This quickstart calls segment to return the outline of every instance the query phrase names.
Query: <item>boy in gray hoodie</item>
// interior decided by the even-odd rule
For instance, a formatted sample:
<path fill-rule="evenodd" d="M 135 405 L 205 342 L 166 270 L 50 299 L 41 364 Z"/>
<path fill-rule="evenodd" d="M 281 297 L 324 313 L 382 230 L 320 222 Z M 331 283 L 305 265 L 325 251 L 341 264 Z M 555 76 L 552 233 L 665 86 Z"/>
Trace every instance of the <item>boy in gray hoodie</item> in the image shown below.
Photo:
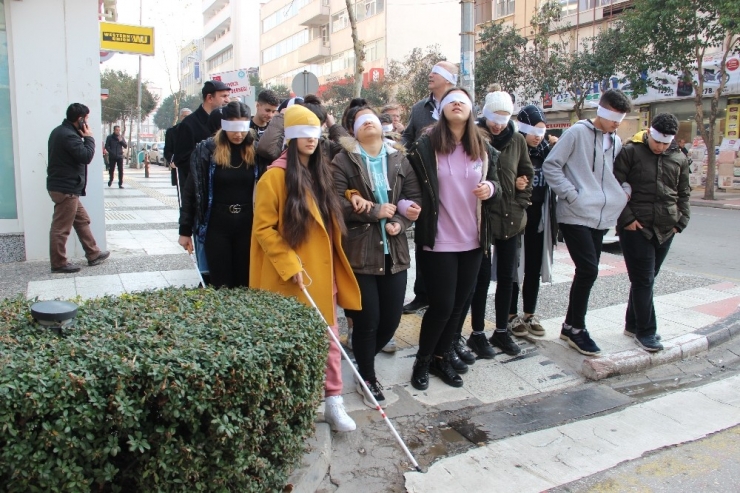
<path fill-rule="evenodd" d="M 600 98 L 596 119 L 577 121 L 559 140 L 543 163 L 543 171 L 546 181 L 558 197 L 556 216 L 571 258 L 575 266 L 575 276 L 571 287 L 567 312 L 560 337 L 576 350 L 585 355 L 596 355 L 601 351 L 590 337 L 586 329 L 585 318 L 591 289 L 597 277 L 603 237 L 609 228 L 614 227 L 631 194 L 629 183 L 620 184 L 613 174 L 614 162 L 621 149 L 621 140 L 615 133 L 625 115 L 631 111 L 631 102 L 625 94 L 618 90 L 607 90 Z"/>

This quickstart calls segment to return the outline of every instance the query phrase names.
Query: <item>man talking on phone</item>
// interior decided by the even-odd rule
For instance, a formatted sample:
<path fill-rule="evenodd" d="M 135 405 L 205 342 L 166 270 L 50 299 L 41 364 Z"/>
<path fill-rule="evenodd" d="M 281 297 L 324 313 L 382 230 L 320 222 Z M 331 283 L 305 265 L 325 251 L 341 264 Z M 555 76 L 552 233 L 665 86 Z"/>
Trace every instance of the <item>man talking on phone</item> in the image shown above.
<path fill-rule="evenodd" d="M 69 263 L 66 256 L 66 243 L 73 226 L 83 248 L 90 267 L 98 265 L 110 257 L 110 252 L 99 250 L 90 227 L 90 218 L 80 200 L 80 196 L 86 196 L 87 167 L 93 158 L 95 150 L 93 134 L 88 124 L 89 108 L 79 103 L 73 103 L 67 108 L 65 121 L 51 132 L 48 144 L 47 189 L 54 204 L 54 212 L 50 232 L 50 256 L 52 273 L 74 273 L 80 271 L 80 267 Z"/>

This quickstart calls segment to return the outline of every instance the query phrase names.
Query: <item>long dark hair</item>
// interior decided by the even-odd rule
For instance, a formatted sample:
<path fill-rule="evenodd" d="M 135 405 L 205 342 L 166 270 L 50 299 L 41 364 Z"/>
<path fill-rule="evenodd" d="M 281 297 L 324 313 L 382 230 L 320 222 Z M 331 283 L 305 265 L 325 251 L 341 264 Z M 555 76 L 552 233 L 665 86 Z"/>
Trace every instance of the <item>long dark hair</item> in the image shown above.
<path fill-rule="evenodd" d="M 357 118 L 357 114 L 362 111 L 369 110 L 374 116 L 378 117 L 377 113 L 373 108 L 368 105 L 362 105 L 349 108 L 346 113 L 346 122 L 348 126 L 347 130 L 349 134 L 356 137 L 354 134 L 354 125 Z M 382 139 L 382 134 L 380 138 Z"/>
<path fill-rule="evenodd" d="M 465 131 L 461 142 L 465 152 L 471 160 L 483 159 L 486 153 L 486 140 L 476 124 L 475 115 L 472 107 L 466 124 Z M 446 155 L 451 154 L 456 149 L 456 144 L 455 139 L 450 129 L 442 107 L 439 110 L 439 120 L 432 128 L 429 134 L 431 144 L 435 152 Z M 447 90 L 440 101 L 453 91 L 460 91 L 470 97 L 469 93 L 465 89 L 458 87 Z"/>
<path fill-rule="evenodd" d="M 307 167 L 301 164 L 296 139 L 291 139 L 287 147 L 287 163 L 285 175 L 287 196 L 283 218 L 284 224 L 282 235 L 291 248 L 295 248 L 306 240 L 308 229 L 308 221 L 311 216 L 308 198 L 312 196 L 318 207 L 327 230 L 333 227 L 338 227 L 343 235 L 346 231 L 338 195 L 335 189 L 332 173 L 323 152 L 323 146 L 317 145 L 316 149 L 309 159 Z"/>

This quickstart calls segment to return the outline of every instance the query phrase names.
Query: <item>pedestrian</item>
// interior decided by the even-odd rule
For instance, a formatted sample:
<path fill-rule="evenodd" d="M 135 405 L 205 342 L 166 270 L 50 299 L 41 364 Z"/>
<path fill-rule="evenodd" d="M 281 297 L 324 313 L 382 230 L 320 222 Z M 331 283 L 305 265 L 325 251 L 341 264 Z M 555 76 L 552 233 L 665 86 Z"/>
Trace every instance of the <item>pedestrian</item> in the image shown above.
<path fill-rule="evenodd" d="M 111 187 L 113 182 L 115 169 L 118 168 L 118 182 L 119 188 L 123 188 L 123 161 L 124 153 L 123 149 L 129 147 L 121 134 L 120 126 L 116 125 L 113 129 L 113 133 L 107 137 L 105 144 L 105 150 L 108 156 L 108 166 L 109 176 L 108 187 Z"/>
<path fill-rule="evenodd" d="M 464 306 L 472 290 L 484 252 L 489 252 L 492 240 L 492 208 L 499 190 L 498 167 L 499 152 L 488 145 L 476 126 L 472 103 L 467 92 L 460 88 L 453 88 L 441 97 L 438 123 L 411 145 L 409 152 L 409 160 L 422 186 L 421 213 L 415 225 L 415 240 L 418 257 L 417 271 L 422 273 L 429 298 L 429 306 L 422 319 L 418 350 L 411 380 L 412 386 L 418 390 L 428 389 L 430 371 L 452 387 L 462 387 L 463 380 L 450 364 L 453 343 Z"/>
<path fill-rule="evenodd" d="M 353 320 L 352 347 L 359 372 L 376 401 L 385 408 L 385 397 L 375 372 L 375 357 L 393 337 L 401 318 L 410 261 L 408 241 L 405 231 L 420 214 L 421 192 L 417 178 L 405 156 L 404 146 L 386 143 L 378 116 L 368 105 L 349 110 L 347 121 L 352 128 L 352 136 L 342 140 L 343 149 L 332 161 L 335 185 L 341 201 L 348 233 L 344 242 L 344 248 L 360 288 L 362 303 L 362 310 L 345 310 L 346 315 Z M 366 406 L 375 407 L 358 382 L 356 388 Z"/>
<path fill-rule="evenodd" d="M 89 108 L 81 103 L 73 103 L 66 109 L 66 119 L 50 133 L 48 144 L 47 190 L 54 204 L 54 211 L 50 231 L 50 260 L 52 273 L 74 273 L 80 271 L 80 267 L 69 263 L 66 256 L 66 243 L 72 228 L 74 228 L 85 254 L 89 266 L 99 265 L 110 256 L 110 252 L 100 250 L 90 228 L 90 218 L 79 198 L 86 195 L 87 168 L 95 153 L 95 144 L 92 131 L 88 124 Z"/>
<path fill-rule="evenodd" d="M 662 113 L 653 117 L 650 130 L 637 133 L 624 147 L 616 159 L 613 172 L 620 183 L 627 183 L 631 188 L 631 196 L 617 223 L 617 231 L 631 285 L 625 317 L 625 335 L 634 337 L 636 344 L 648 352 L 662 351 L 663 347 L 657 334 L 657 323 L 653 301 L 653 286 L 661 266 L 667 255 L 675 235 L 685 230 L 690 218 L 689 162 L 674 139 L 679 127 L 678 119 L 670 113 Z"/>
<path fill-rule="evenodd" d="M 284 118 L 285 137 L 288 141 L 287 149 L 267 170 L 258 183 L 255 203 L 251 250 L 250 287 L 267 290 L 294 297 L 306 304 L 310 304 L 302 291 L 306 287 L 333 332 L 338 335 L 336 308 L 337 303 L 345 309 L 361 309 L 359 288 L 342 246 L 342 237 L 346 230 L 339 198 L 335 188 L 330 167 L 318 142 L 321 132 L 320 120 L 308 109 L 295 104 L 286 110 Z M 334 431 L 352 431 L 357 427 L 345 410 L 342 397 L 341 353 L 339 347 L 330 340 L 325 383 L 325 418 Z"/>
<path fill-rule="evenodd" d="M 192 235 L 196 234 L 204 245 L 211 285 L 217 288 L 247 287 L 249 283 L 250 252 L 254 194 L 260 174 L 254 160 L 254 132 L 250 132 L 249 125 L 250 110 L 245 104 L 235 101 L 220 109 L 223 120 L 215 136 L 199 143 L 192 155 L 191 170 L 187 182 L 183 188 L 179 222 L 179 244 L 189 251 L 193 251 Z M 216 114 L 218 110 L 214 110 L 209 117 Z"/>
<path fill-rule="evenodd" d="M 466 345 L 482 359 L 492 359 L 495 355 L 492 345 L 513 357 L 522 351 L 510 336 L 511 321 L 510 310 L 514 282 L 516 282 L 522 232 L 527 224 L 526 210 L 529 205 L 532 192 L 533 169 L 530 161 L 525 138 L 518 132 L 515 124 L 511 119 L 513 112 L 513 102 L 509 94 L 503 91 L 495 91 L 487 95 L 482 117 L 476 122 L 490 137 L 492 147 L 500 152 L 498 163 L 499 192 L 492 209 L 492 228 L 494 252 L 493 259 L 488 251 L 482 258 L 475 286 L 460 318 L 455 348 L 460 359 L 454 361 L 453 365 L 462 367 L 475 361 L 465 349 L 461 335 L 464 317 L 470 306 L 472 331 Z M 495 306 L 495 329 L 490 339 L 485 336 L 485 314 L 489 287 L 492 275 L 492 260 L 495 260 L 496 277 Z"/>
<path fill-rule="evenodd" d="M 403 144 L 408 148 L 422 135 L 422 130 L 438 121 L 441 110 L 440 105 L 443 95 L 457 85 L 457 69 L 455 65 L 446 61 L 439 61 L 432 69 L 428 77 L 428 87 L 430 95 L 414 104 L 412 108 L 409 121 L 402 133 Z M 412 314 L 428 306 L 428 298 L 423 275 L 417 267 L 414 287 L 415 298 L 404 306 L 404 314 Z M 419 265 L 419 252 L 415 249 L 415 261 L 417 266 Z"/>
<path fill-rule="evenodd" d="M 523 316 L 518 315 L 519 282 L 514 281 L 509 315 L 511 333 L 520 338 L 527 335 L 544 336 L 545 330 L 536 314 L 536 309 L 540 284 L 540 280 L 547 282 L 551 281 L 553 250 L 557 240 L 557 222 L 555 214 L 556 198 L 548 186 L 542 171 L 542 164 L 551 150 L 545 138 L 546 128 L 546 119 L 541 109 L 533 105 L 528 105 L 521 109 L 517 116 L 519 132 L 524 136 L 533 170 L 531 204 L 526 208 L 527 220 L 523 238 L 523 270 L 523 278 L 521 286 L 523 305 Z"/>
<path fill-rule="evenodd" d="M 208 116 L 214 109 L 219 108 L 229 103 L 230 87 L 220 81 L 210 80 L 205 82 L 201 91 L 203 102 L 196 111 L 184 118 L 178 126 L 177 135 L 174 148 L 174 160 L 178 173 L 179 182 L 181 187 L 185 186 L 190 169 L 190 163 L 191 155 L 198 143 L 212 136 L 207 126 Z"/>
<path fill-rule="evenodd" d="M 400 135 L 404 133 L 405 127 L 401 122 L 401 106 L 395 103 L 389 103 L 382 107 L 380 111 L 381 115 L 389 115 L 391 118 L 391 122 L 392 128 L 388 129 L 389 132 L 392 132 Z"/>
<path fill-rule="evenodd" d="M 629 99 L 622 91 L 611 89 L 604 92 L 600 98 L 596 117 L 592 120 L 580 120 L 565 132 L 550 152 L 543 164 L 543 173 L 548 184 L 558 197 L 556 212 L 560 228 L 571 258 L 575 266 L 575 275 L 570 290 L 568 307 L 560 338 L 583 355 L 596 355 L 601 351 L 588 333 L 585 319 L 591 290 L 598 275 L 598 266 L 602 248 L 603 237 L 609 228 L 614 227 L 630 195 L 629 183 L 620 184 L 613 174 L 614 161 L 621 150 L 621 140 L 615 133 L 621 122 L 632 107 Z"/>
<path fill-rule="evenodd" d="M 193 112 L 188 108 L 181 109 L 179 114 L 178 123 L 166 130 L 165 135 L 165 143 L 163 152 L 167 166 L 171 169 L 172 177 L 171 182 L 173 186 L 177 186 L 176 175 L 177 169 L 174 163 L 174 149 L 177 133 L 177 128 L 184 118 L 191 114 Z"/>
<path fill-rule="evenodd" d="M 256 140 L 258 143 L 273 118 L 277 113 L 277 109 L 280 104 L 279 98 L 277 96 L 272 90 L 267 89 L 260 92 L 257 97 L 255 113 L 251 120 L 251 127 L 256 130 Z"/>

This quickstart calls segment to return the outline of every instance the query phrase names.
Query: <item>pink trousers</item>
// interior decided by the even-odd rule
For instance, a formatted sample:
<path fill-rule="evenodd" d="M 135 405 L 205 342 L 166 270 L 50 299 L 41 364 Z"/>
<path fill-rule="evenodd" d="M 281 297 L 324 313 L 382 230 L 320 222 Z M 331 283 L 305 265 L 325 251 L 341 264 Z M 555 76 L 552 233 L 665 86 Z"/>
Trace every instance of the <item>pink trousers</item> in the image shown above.
<path fill-rule="evenodd" d="M 328 334 L 330 343 L 325 376 L 325 397 L 341 395 L 343 387 L 341 369 L 341 354 L 340 350 Z M 338 323 L 330 327 L 334 334 L 339 337 Z M 336 305 L 336 294 L 334 297 L 334 319 L 337 320 Z"/>

